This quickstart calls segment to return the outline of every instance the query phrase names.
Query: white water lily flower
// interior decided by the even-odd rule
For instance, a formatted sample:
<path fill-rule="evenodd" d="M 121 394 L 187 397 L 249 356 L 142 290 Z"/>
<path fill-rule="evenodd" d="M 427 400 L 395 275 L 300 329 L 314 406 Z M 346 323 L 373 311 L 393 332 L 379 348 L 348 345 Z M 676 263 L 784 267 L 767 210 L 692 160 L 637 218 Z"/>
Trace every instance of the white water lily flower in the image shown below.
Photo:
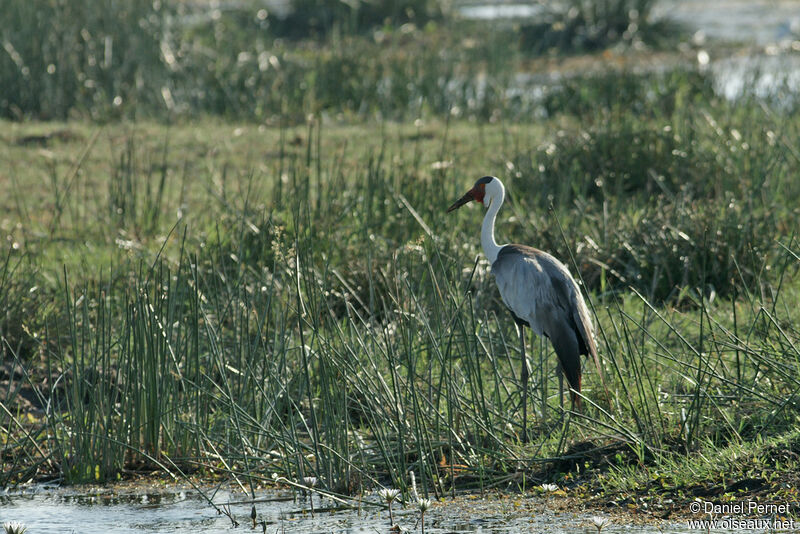
<path fill-rule="evenodd" d="M 388 503 L 392 502 L 400 495 L 400 490 L 396 489 L 387 488 L 379 490 L 378 494 L 382 499 Z"/>
<path fill-rule="evenodd" d="M 609 523 L 609 519 L 605 517 L 597 516 L 593 516 L 591 519 L 592 524 L 597 528 L 599 534 L 603 528 Z"/>
<path fill-rule="evenodd" d="M 420 514 L 420 521 L 422 534 L 425 534 L 425 513 L 431 505 L 431 499 L 418 499 L 417 504 Z"/>
<path fill-rule="evenodd" d="M 302 481 L 303 481 L 304 485 L 308 487 L 315 487 L 318 481 L 317 477 L 313 477 L 309 476 L 307 477 L 303 477 Z"/>
<path fill-rule="evenodd" d="M 22 523 L 15 521 L 12 521 L 3 523 L 3 528 L 6 534 L 23 534 L 27 531 L 27 527 Z"/>
<path fill-rule="evenodd" d="M 423 513 L 429 509 L 432 503 L 431 499 L 419 499 L 417 503 L 418 508 L 421 513 Z"/>
<path fill-rule="evenodd" d="M 542 484 L 540 487 L 542 491 L 549 492 L 554 492 L 558 490 L 559 489 L 557 485 L 555 484 Z"/>
<path fill-rule="evenodd" d="M 390 524 L 393 528 L 394 524 L 392 509 L 392 502 L 400 495 L 400 490 L 391 488 L 386 488 L 379 490 L 378 495 L 388 504 L 388 508 L 390 520 Z"/>

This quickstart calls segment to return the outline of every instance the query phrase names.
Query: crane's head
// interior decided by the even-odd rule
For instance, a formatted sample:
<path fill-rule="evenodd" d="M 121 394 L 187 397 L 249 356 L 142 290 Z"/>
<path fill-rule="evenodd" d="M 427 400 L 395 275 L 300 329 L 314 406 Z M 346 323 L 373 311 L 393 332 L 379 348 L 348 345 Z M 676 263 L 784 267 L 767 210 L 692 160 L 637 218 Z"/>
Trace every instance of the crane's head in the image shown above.
<path fill-rule="evenodd" d="M 488 195 L 491 200 L 494 189 L 501 183 L 497 178 L 490 176 L 485 176 L 476 181 L 475 186 L 465 194 L 448 208 L 447 212 L 453 211 L 473 200 L 483 204 L 486 196 Z"/>

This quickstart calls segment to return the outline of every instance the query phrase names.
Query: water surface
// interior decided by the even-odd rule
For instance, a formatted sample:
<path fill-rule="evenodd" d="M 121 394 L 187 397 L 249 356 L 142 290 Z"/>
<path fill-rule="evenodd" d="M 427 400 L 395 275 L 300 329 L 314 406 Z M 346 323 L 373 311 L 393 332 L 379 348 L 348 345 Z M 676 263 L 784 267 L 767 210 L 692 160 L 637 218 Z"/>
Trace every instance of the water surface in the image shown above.
<path fill-rule="evenodd" d="M 51 487 L 33 487 L 23 491 L 8 491 L 0 494 L 0 522 L 19 521 L 28 526 L 28 533 L 123 534 L 162 532 L 194 534 L 233 531 L 231 520 L 218 512 L 194 489 L 152 489 L 115 491 L 107 488 L 62 489 Z M 426 533 L 522 533 L 527 532 L 584 533 L 593 531 L 589 514 L 554 512 L 548 506 L 547 500 L 539 497 L 491 497 L 483 500 L 473 496 L 433 504 L 426 516 Z M 338 533 L 388 533 L 390 526 L 388 513 L 373 506 L 364 506 L 360 511 L 356 509 L 340 510 L 335 502 L 314 497 L 315 514 L 311 513 L 309 499 L 290 492 L 269 490 L 256 493 L 257 532 Z M 240 524 L 236 531 L 251 531 L 250 514 L 251 506 L 246 495 L 225 490 L 215 492 L 203 490 L 219 507 L 234 502 L 227 507 Z M 648 526 L 635 526 L 628 520 L 613 519 L 603 532 L 631 532 L 645 534 L 691 532 L 679 523 L 660 523 Z M 394 519 L 405 531 L 420 531 L 417 509 L 395 504 Z"/>
<path fill-rule="evenodd" d="M 699 31 L 708 38 L 765 45 L 787 39 L 800 39 L 800 0 L 662 0 L 654 5 L 652 18 L 669 18 L 694 31 Z M 505 19 L 527 19 L 534 20 L 545 11 L 546 2 L 518 2 L 498 0 L 456 0 L 456 12 L 464 18 L 480 20 Z"/>

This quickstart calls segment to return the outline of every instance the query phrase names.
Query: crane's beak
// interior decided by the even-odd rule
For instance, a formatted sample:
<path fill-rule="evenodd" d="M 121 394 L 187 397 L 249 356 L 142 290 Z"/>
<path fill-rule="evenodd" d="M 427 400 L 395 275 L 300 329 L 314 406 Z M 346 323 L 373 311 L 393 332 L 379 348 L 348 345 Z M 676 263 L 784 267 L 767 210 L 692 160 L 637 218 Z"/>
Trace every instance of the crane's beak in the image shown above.
<path fill-rule="evenodd" d="M 457 209 L 471 201 L 476 200 L 472 190 L 470 190 L 448 208 L 447 211 L 448 213 L 453 211 Z"/>

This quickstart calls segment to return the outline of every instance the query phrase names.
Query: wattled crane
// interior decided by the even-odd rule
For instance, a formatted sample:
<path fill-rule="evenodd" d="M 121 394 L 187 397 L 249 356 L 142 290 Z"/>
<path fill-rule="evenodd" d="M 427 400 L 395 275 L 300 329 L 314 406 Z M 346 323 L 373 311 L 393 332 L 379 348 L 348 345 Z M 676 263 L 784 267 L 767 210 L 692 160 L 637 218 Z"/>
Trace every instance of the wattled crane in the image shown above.
<path fill-rule="evenodd" d="M 568 379 L 573 407 L 580 407 L 581 375 L 581 355 L 591 355 L 599 370 L 600 366 L 593 334 L 593 325 L 586 305 L 578 287 L 565 265 L 548 253 L 528 246 L 515 244 L 498 245 L 493 234 L 496 217 L 505 197 L 505 189 L 498 177 L 484 176 L 470 190 L 448 208 L 450 212 L 473 200 L 483 204 L 487 209 L 481 228 L 481 242 L 484 253 L 489 261 L 502 299 L 511 312 L 518 328 L 522 360 L 521 374 L 523 422 L 522 439 L 527 442 L 527 395 L 529 372 L 525 351 L 524 326 L 528 326 L 538 335 L 545 335 L 553 345 L 559 361 L 559 392 L 563 400 L 563 375 Z"/>

